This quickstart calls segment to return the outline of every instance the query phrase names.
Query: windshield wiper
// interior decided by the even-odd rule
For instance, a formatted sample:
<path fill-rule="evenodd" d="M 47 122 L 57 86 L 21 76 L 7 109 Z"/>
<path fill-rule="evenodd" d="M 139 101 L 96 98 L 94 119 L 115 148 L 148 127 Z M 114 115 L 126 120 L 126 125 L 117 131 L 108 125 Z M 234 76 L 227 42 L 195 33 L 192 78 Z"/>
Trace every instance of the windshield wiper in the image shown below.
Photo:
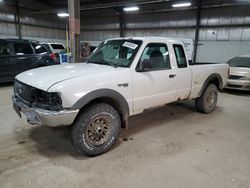
<path fill-rule="evenodd" d="M 96 61 L 88 60 L 88 63 L 100 64 L 109 65 L 115 68 L 117 68 L 117 65 L 116 65 L 111 62 L 105 61 L 100 62 Z"/>
<path fill-rule="evenodd" d="M 87 64 L 89 64 L 89 62 L 86 58 L 84 62 Z"/>
<path fill-rule="evenodd" d="M 104 61 L 104 64 L 110 64 L 108 65 L 115 67 L 113 68 L 117 68 L 117 65 L 112 63 L 113 62 Z"/>

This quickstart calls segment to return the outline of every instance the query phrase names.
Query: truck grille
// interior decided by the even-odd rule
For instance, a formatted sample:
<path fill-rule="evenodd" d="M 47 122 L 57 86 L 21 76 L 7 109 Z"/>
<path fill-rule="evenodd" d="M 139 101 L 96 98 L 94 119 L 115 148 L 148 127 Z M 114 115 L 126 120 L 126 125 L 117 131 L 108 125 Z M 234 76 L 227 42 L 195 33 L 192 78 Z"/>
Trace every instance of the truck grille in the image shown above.
<path fill-rule="evenodd" d="M 238 80 L 244 76 L 233 75 L 229 75 L 229 79 Z"/>
<path fill-rule="evenodd" d="M 31 93 L 32 87 L 25 84 L 19 81 L 15 80 L 14 85 L 14 91 L 15 95 L 19 97 L 24 102 L 29 105 L 31 104 Z"/>

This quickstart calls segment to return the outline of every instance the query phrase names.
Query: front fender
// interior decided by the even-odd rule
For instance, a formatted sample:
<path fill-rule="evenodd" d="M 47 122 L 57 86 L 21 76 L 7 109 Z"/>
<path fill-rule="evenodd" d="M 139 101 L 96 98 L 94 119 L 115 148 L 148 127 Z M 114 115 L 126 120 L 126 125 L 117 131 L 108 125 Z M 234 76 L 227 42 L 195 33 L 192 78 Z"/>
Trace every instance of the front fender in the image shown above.
<path fill-rule="evenodd" d="M 72 107 L 72 109 L 81 109 L 88 104 L 93 101 L 99 99 L 103 98 L 107 98 L 111 99 L 117 103 L 119 106 L 118 112 L 119 110 L 122 114 L 122 117 L 124 121 L 126 121 L 130 114 L 128 102 L 126 100 L 120 93 L 114 90 L 110 89 L 97 89 L 99 90 L 92 91 L 85 95 L 76 102 Z"/>

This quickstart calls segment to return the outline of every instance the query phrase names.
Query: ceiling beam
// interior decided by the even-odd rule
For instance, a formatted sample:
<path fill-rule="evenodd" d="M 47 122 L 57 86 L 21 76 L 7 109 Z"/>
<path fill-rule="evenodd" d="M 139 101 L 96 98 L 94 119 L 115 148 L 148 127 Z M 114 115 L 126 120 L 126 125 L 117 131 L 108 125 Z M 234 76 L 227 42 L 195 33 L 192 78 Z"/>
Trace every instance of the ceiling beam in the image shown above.
<path fill-rule="evenodd" d="M 111 3 L 107 3 L 96 5 L 82 6 L 80 7 L 80 11 L 97 10 L 102 9 L 106 9 L 120 7 L 126 6 L 139 5 L 154 4 L 161 3 L 165 3 L 175 1 L 173 0 L 151 0 L 147 1 L 143 0 L 133 0 L 135 1 L 117 2 Z M 37 12 L 38 14 L 41 13 L 54 13 L 58 12 L 58 9 L 57 9 L 49 9 L 45 10 Z M 61 11 L 66 11 L 66 9 L 59 9 Z"/>

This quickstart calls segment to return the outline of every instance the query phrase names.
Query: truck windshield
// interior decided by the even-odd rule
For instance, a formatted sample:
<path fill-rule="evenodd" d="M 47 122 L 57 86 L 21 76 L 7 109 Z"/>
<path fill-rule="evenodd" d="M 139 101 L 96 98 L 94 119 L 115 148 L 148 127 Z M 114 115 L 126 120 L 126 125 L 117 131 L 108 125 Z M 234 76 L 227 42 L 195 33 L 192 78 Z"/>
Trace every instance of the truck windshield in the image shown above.
<path fill-rule="evenodd" d="M 87 61 L 88 63 L 103 64 L 112 66 L 117 67 L 129 67 L 133 60 L 142 43 L 142 41 L 138 40 L 111 40 L 103 42 L 94 50 L 94 51 L 89 57 Z"/>
<path fill-rule="evenodd" d="M 232 59 L 227 62 L 228 63 L 230 67 L 243 67 L 250 68 L 250 57 L 236 57 Z"/>

